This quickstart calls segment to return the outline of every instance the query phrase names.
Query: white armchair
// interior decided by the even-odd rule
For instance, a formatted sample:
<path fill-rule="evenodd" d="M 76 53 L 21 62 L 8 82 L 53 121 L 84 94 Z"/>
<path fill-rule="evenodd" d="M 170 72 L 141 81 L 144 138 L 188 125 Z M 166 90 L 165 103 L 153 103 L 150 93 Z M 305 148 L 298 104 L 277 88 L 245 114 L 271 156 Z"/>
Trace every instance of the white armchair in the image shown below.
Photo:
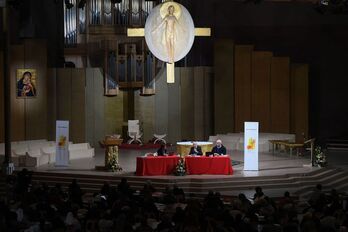
<path fill-rule="evenodd" d="M 158 143 L 158 142 L 166 144 L 166 140 L 164 139 L 166 136 L 166 134 L 160 134 L 162 135 L 156 134 L 154 134 L 155 139 L 154 144 Z"/>
<path fill-rule="evenodd" d="M 30 151 L 26 153 L 25 158 L 25 166 L 28 167 L 38 167 L 42 165 L 48 164 L 49 162 L 49 155 L 45 154 L 43 154 L 40 150 L 37 152 Z"/>
<path fill-rule="evenodd" d="M 47 146 L 49 147 L 44 147 L 40 149 L 40 152 L 44 155 L 48 156 L 49 163 L 54 163 L 55 161 L 55 157 L 56 147 L 54 146 Z"/>
<path fill-rule="evenodd" d="M 90 158 L 94 157 L 95 153 L 94 148 L 91 147 L 89 143 L 80 143 L 76 144 L 70 144 L 69 147 L 69 160 L 72 160 L 84 158 Z"/>
<path fill-rule="evenodd" d="M 140 138 L 141 138 L 143 134 L 139 132 L 128 132 L 128 134 L 131 139 L 129 141 L 128 139 L 128 144 L 132 144 L 133 142 L 137 142 L 142 145 L 143 144 Z"/>
<path fill-rule="evenodd" d="M 137 142 L 141 144 L 141 145 L 143 144 L 141 140 L 139 139 L 141 138 L 143 134 L 140 132 L 139 121 L 140 120 L 128 120 L 128 136 L 132 139 L 128 140 L 128 144 L 132 144 L 133 142 Z"/>

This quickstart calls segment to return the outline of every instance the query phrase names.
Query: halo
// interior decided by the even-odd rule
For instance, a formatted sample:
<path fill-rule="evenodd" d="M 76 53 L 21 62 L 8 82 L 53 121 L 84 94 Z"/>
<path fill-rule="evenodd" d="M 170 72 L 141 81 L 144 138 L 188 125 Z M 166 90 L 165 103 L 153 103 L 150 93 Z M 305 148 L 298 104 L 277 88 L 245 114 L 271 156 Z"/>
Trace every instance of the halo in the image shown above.
<path fill-rule="evenodd" d="M 179 19 L 181 15 L 181 8 L 180 4 L 177 3 L 173 1 L 169 1 L 162 3 L 162 6 L 160 8 L 160 12 L 161 18 L 165 18 L 168 14 L 168 8 L 171 6 L 175 7 L 174 8 L 174 13 L 173 13 L 177 20 L 178 19 Z"/>

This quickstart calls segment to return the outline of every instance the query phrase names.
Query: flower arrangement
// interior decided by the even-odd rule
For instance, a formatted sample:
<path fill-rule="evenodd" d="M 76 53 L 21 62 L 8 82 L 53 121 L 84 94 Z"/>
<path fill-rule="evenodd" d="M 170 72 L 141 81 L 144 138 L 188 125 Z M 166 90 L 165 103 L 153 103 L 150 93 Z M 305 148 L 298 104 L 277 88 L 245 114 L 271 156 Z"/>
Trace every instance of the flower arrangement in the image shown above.
<path fill-rule="evenodd" d="M 315 159 L 315 164 L 320 167 L 325 166 L 327 163 L 326 158 L 326 154 L 320 146 L 317 146 L 314 151 Z"/>
<path fill-rule="evenodd" d="M 118 147 L 116 146 L 111 146 L 109 147 L 108 156 L 108 161 L 107 165 L 108 169 L 109 169 L 113 172 L 123 171 L 122 170 L 122 169 L 118 162 Z"/>
<path fill-rule="evenodd" d="M 174 171 L 174 175 L 178 176 L 182 176 L 186 175 L 186 169 L 184 159 L 180 159 Z"/>

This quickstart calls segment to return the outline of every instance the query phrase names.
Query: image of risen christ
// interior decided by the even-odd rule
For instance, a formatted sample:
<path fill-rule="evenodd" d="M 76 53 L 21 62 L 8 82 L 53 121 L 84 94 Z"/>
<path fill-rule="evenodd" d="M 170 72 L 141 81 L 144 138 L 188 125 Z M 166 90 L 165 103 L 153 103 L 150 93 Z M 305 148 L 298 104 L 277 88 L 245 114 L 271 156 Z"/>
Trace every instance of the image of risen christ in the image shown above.
<path fill-rule="evenodd" d="M 154 32 L 164 25 L 165 26 L 164 31 L 164 39 L 167 52 L 169 60 L 168 62 L 170 63 L 174 63 L 174 54 L 175 26 L 178 25 L 180 26 L 178 20 L 174 14 L 175 9 L 173 5 L 171 5 L 167 8 L 168 12 L 167 14 L 163 19 L 163 21 L 151 32 Z"/>

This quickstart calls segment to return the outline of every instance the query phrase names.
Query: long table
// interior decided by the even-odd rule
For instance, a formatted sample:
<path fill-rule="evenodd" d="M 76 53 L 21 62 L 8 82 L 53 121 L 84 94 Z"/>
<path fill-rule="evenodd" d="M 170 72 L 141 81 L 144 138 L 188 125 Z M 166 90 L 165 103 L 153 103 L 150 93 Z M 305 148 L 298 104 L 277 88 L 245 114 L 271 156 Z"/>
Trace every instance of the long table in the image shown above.
<path fill-rule="evenodd" d="M 304 147 L 304 143 L 298 143 L 290 142 L 287 140 L 269 140 L 269 141 L 272 145 L 272 154 L 274 155 L 275 150 L 282 146 L 284 147 L 284 150 L 289 150 L 290 156 L 291 158 L 293 151 L 293 149 L 297 149 L 296 150 L 297 157 L 299 154 L 299 148 L 303 148 Z M 313 140 L 309 140 L 305 142 L 310 142 Z"/>
<path fill-rule="evenodd" d="M 186 166 L 187 173 L 192 175 L 197 174 L 215 174 L 228 175 L 232 175 L 233 171 L 230 158 L 227 154 L 226 156 L 206 157 L 207 156 L 197 157 L 190 157 L 188 156 L 185 158 Z"/>
<path fill-rule="evenodd" d="M 164 175 L 169 175 L 173 174 L 175 168 L 180 158 L 181 157 L 175 156 L 151 156 L 147 157 L 137 157 L 136 168 L 136 175 L 139 176 Z"/>
<path fill-rule="evenodd" d="M 209 174 L 213 175 L 217 174 L 224 175 L 232 175 L 233 173 L 230 156 L 225 156 L 210 157 L 202 156 L 203 157 L 198 156 L 194 157 L 188 156 L 185 157 L 186 170 L 187 174 L 195 175 L 204 174 Z M 156 156 L 158 157 L 151 156 L 146 157 L 137 157 L 136 171 L 136 175 L 139 176 L 165 175 L 172 175 L 178 162 L 181 157 L 173 156 Z"/>

